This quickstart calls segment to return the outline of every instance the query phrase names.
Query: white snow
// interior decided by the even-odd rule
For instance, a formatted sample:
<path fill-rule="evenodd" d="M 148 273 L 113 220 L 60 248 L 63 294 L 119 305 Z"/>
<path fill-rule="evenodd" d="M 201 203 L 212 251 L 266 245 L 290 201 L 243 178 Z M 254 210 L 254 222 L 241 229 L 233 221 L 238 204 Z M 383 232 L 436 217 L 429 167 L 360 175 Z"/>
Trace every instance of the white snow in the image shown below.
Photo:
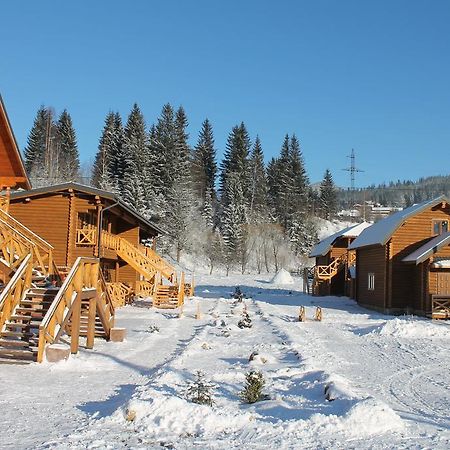
<path fill-rule="evenodd" d="M 286 270 L 282 268 L 281 268 L 271 280 L 271 284 L 278 285 L 294 284 L 294 281 L 290 273 Z"/>
<path fill-rule="evenodd" d="M 438 260 L 433 262 L 431 266 L 434 268 L 446 268 L 446 269 L 450 268 L 450 260 L 448 259 L 441 259 L 443 260 Z"/>
<path fill-rule="evenodd" d="M 0 448 L 80 449 L 163 448 L 188 449 L 248 449 L 349 448 L 353 449 L 416 448 L 446 449 L 450 447 L 450 363 L 447 357 L 450 325 L 410 316 L 397 318 L 365 310 L 348 298 L 312 297 L 302 294 L 301 278 L 294 277 L 287 290 L 271 283 L 271 275 L 219 276 L 197 276 L 197 297 L 187 301 L 182 319 L 176 312 L 149 309 L 145 301 L 118 310 L 116 325 L 127 328 L 127 340 L 121 343 L 96 342 L 94 350 L 82 350 L 79 354 L 59 363 L 24 366 L 0 365 L 0 429 L 9 431 L 2 433 Z M 185 390 L 199 369 L 203 372 L 206 380 L 215 386 L 213 407 L 195 404 L 186 399 Z M 261 370 L 266 381 L 264 391 L 269 398 L 251 405 L 243 404 L 239 398 L 248 370 Z M 252 328 L 241 329 L 236 326 L 246 308 L 252 321 Z M 242 303 L 231 298 L 237 284 L 247 297 Z M 315 306 L 322 306 L 323 322 L 313 321 Z M 307 321 L 300 323 L 297 319 L 300 305 L 305 306 Z M 201 307 L 201 319 L 195 320 L 197 302 Z"/>

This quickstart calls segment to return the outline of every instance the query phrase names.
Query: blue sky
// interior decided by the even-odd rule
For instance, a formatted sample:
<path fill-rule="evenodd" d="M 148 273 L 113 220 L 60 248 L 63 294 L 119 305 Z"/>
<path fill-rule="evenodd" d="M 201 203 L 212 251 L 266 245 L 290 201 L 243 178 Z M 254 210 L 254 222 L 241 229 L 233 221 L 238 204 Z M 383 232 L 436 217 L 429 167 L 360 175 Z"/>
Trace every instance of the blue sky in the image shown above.
<path fill-rule="evenodd" d="M 326 168 L 330 168 L 338 185 L 349 186 L 349 175 L 341 169 L 350 165 L 347 156 L 355 148 L 358 167 L 366 171 L 357 176 L 357 186 L 399 179 L 416 179 L 422 176 L 449 173 L 450 121 L 450 2 L 437 0 L 341 1 L 210 1 L 122 1 L 28 1 L 2 3 L 0 87 L 19 145 L 23 149 L 37 109 L 42 104 L 53 106 L 58 113 L 65 107 L 71 113 L 77 133 L 82 160 L 93 159 L 105 116 L 109 110 L 118 110 L 125 119 L 133 103 L 138 102 L 149 124 L 154 122 L 165 102 L 184 106 L 189 117 L 191 141 L 195 143 L 201 123 L 207 116 L 213 124 L 219 156 L 223 153 L 227 136 L 233 125 L 244 120 L 253 138 L 259 133 L 267 159 L 278 154 L 284 135 L 295 132 L 300 140 L 308 172 L 313 183 L 321 179 Z"/>

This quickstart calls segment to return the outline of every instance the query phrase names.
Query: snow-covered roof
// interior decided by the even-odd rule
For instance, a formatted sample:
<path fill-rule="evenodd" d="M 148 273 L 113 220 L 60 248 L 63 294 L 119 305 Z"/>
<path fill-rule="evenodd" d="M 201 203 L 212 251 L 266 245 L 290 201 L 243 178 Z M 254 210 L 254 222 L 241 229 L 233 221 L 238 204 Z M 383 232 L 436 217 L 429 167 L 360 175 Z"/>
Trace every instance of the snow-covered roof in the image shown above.
<path fill-rule="evenodd" d="M 433 262 L 432 267 L 435 268 L 443 268 L 447 269 L 450 268 L 450 260 L 448 259 L 445 259 L 441 260 Z"/>
<path fill-rule="evenodd" d="M 362 232 L 358 238 L 353 241 L 349 248 L 352 249 L 375 245 L 385 245 L 397 229 L 409 218 L 427 209 L 435 206 L 442 202 L 450 202 L 444 195 L 440 196 L 440 197 L 417 204 L 395 213 L 381 220 Z"/>
<path fill-rule="evenodd" d="M 343 237 L 355 237 L 359 236 L 362 231 L 372 224 L 365 222 L 363 222 L 358 224 L 345 228 L 333 234 L 322 240 L 317 244 L 313 248 L 309 256 L 312 257 L 323 256 L 327 254 L 330 250 L 333 244 L 338 238 Z"/>
<path fill-rule="evenodd" d="M 413 252 L 401 260 L 404 262 L 419 264 L 426 260 L 440 249 L 446 245 L 450 244 L 450 232 L 446 232 L 433 238 L 426 243 L 418 249 Z"/>

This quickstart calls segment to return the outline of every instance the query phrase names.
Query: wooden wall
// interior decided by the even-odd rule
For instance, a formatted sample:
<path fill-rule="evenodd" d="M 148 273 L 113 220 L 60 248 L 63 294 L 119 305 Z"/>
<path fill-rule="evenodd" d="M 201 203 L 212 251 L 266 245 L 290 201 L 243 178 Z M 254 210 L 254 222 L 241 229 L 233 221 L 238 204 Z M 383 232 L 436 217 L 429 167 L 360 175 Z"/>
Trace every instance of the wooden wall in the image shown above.
<path fill-rule="evenodd" d="M 62 266 L 66 265 L 66 258 L 68 238 L 69 216 L 69 197 L 58 194 L 51 196 L 36 197 L 27 202 L 23 200 L 11 202 L 9 211 L 12 216 L 48 242 L 54 247 L 54 259 L 56 264 Z"/>
<path fill-rule="evenodd" d="M 375 247 L 357 249 L 357 258 L 356 262 L 357 272 L 356 298 L 359 303 L 373 307 L 377 309 L 384 309 L 386 306 L 385 301 L 385 297 L 387 282 L 386 246 L 379 246 Z M 373 291 L 368 289 L 368 273 L 375 273 L 375 288 Z"/>

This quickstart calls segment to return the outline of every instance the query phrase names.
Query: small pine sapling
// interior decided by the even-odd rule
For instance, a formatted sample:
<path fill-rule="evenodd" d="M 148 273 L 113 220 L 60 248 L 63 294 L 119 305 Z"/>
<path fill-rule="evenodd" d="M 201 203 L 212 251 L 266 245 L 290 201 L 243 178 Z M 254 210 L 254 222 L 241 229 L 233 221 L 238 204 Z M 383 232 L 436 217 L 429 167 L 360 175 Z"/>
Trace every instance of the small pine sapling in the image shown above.
<path fill-rule="evenodd" d="M 205 376 L 203 372 L 197 370 L 196 375 L 196 379 L 190 383 L 186 391 L 186 398 L 191 402 L 203 405 L 213 406 L 214 402 L 213 395 L 212 390 L 213 392 L 214 386 L 211 384 L 206 382 L 204 378 Z"/>
<path fill-rule="evenodd" d="M 251 371 L 246 374 L 246 384 L 244 388 L 239 395 L 242 401 L 245 403 L 251 404 L 259 401 L 268 399 L 267 395 L 263 393 L 263 390 L 265 383 L 264 377 L 261 371 Z"/>
<path fill-rule="evenodd" d="M 247 311 L 245 311 L 244 310 L 242 319 L 238 322 L 238 327 L 242 329 L 245 328 L 251 328 L 252 326 L 252 321 Z"/>

